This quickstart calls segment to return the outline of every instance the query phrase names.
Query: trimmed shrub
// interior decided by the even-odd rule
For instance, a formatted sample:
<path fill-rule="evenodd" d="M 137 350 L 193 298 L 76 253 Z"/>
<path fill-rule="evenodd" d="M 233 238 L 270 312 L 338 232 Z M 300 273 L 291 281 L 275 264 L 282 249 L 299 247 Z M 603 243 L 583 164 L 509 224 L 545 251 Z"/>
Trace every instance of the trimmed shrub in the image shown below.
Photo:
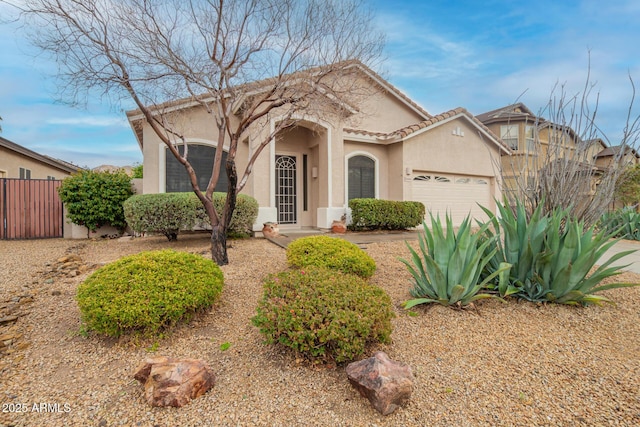
<path fill-rule="evenodd" d="M 230 224 L 228 232 L 238 234 L 247 234 L 252 232 L 252 227 L 256 220 L 258 213 L 259 206 L 256 199 L 245 194 L 238 194 L 236 200 L 236 206 Z M 215 192 L 213 200 L 217 212 L 222 212 L 226 198 L 226 193 L 220 192 Z M 209 219 L 201 203 L 198 207 L 198 217 L 203 223 L 205 227 L 210 225 Z M 193 196 L 197 198 L 194 193 Z"/>
<path fill-rule="evenodd" d="M 363 278 L 369 278 L 375 273 L 376 267 L 375 261 L 365 252 L 356 245 L 343 239 L 319 235 L 301 238 L 295 240 L 289 244 L 286 252 L 288 262 L 291 266 L 300 267 L 317 266 L 339 271 L 349 274 L 354 274 Z"/>
<path fill-rule="evenodd" d="M 180 230 L 192 229 L 198 221 L 198 207 L 202 205 L 194 193 L 160 193 L 156 194 L 133 195 L 123 203 L 125 217 L 129 227 L 136 232 L 140 233 L 147 232 L 164 234 L 171 241 L 176 240 Z"/>
<path fill-rule="evenodd" d="M 363 279 L 356 276 L 316 267 L 311 267 L 299 270 L 292 270 L 268 277 L 264 283 L 264 294 L 257 308 L 257 315 L 252 318 L 252 322 L 266 338 L 267 343 L 278 343 L 291 348 L 297 352 L 313 360 L 334 360 L 338 363 L 352 360 L 363 354 L 368 344 L 378 342 L 389 343 L 392 330 L 391 320 L 394 316 L 390 297 L 381 288 L 370 285 Z"/>
<path fill-rule="evenodd" d="M 377 229 L 384 230 L 395 230 L 411 228 L 419 226 L 424 220 L 425 212 L 425 208 L 423 204 L 419 202 L 409 201 L 396 201 L 373 199 L 366 198 L 364 199 L 350 199 L 349 204 L 351 211 L 352 223 L 348 226 L 352 230 L 362 230 L 366 229 L 373 230 Z"/>
<path fill-rule="evenodd" d="M 219 267 L 212 261 L 198 255 L 168 250 L 144 252 L 125 257 L 97 270 L 78 287 L 77 300 L 83 321 L 87 328 L 106 335 L 115 337 L 132 332 L 147 334 L 155 333 L 180 321 L 187 320 L 197 311 L 211 307 L 221 294 L 223 286 L 223 274 Z"/>
<path fill-rule="evenodd" d="M 86 170 L 81 170 L 64 179 L 58 190 L 59 195 L 67 210 L 69 219 L 75 224 L 85 226 L 91 231 L 95 231 L 103 225 L 109 225 L 122 230 L 127 226 L 125 219 L 122 204 L 133 194 L 130 177 L 122 171 L 114 172 L 97 172 Z"/>
<path fill-rule="evenodd" d="M 201 202 L 194 193 L 162 193 L 158 194 L 135 195 L 124 203 L 125 216 L 130 227 L 137 232 L 163 233 L 169 240 L 176 240 L 180 230 L 188 230 L 197 226 L 210 227 L 209 219 Z M 254 198 L 243 194 L 239 194 L 233 216 L 227 233 L 245 234 L 250 232 L 258 214 L 258 203 Z M 213 193 L 214 205 L 218 212 L 222 212 L 227 193 Z"/>

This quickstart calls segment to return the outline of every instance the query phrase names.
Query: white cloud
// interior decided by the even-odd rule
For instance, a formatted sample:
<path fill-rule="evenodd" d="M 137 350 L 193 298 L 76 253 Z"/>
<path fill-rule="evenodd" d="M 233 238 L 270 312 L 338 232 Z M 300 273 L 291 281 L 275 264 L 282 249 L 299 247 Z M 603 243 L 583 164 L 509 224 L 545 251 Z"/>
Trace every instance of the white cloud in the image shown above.
<path fill-rule="evenodd" d="M 61 125 L 85 127 L 110 127 L 115 126 L 128 128 L 129 126 L 128 122 L 123 114 L 122 117 L 106 116 L 86 116 L 63 118 L 51 118 L 46 120 L 46 123 L 50 125 Z"/>

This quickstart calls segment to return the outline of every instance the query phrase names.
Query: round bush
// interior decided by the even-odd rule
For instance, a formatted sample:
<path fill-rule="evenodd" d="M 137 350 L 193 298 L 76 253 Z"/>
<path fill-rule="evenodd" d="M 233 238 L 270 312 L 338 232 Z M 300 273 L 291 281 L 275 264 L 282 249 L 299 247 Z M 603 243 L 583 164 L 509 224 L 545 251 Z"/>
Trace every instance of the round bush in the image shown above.
<path fill-rule="evenodd" d="M 296 240 L 289 244 L 287 251 L 287 259 L 290 265 L 296 267 L 318 266 L 340 271 L 345 273 L 354 274 L 364 278 L 369 278 L 375 273 L 376 267 L 375 261 L 365 252 L 356 245 L 343 239 L 320 235 L 301 238 Z"/>
<path fill-rule="evenodd" d="M 313 360 L 334 360 L 338 363 L 352 360 L 364 353 L 367 344 L 377 342 L 389 343 L 392 330 L 391 320 L 394 316 L 390 297 L 381 288 L 371 285 L 365 280 L 356 276 L 318 267 L 310 267 L 297 270 L 292 270 L 268 277 L 264 283 L 264 294 L 257 307 L 257 315 L 252 318 L 252 322 L 266 338 L 266 343 L 280 343 Z"/>
<path fill-rule="evenodd" d="M 83 320 L 87 328 L 103 334 L 116 337 L 128 332 L 153 333 L 188 318 L 198 310 L 210 307 L 218 299 L 223 287 L 223 274 L 219 267 L 212 261 L 198 255 L 168 250 L 144 252 L 122 258 L 97 270 L 78 287 L 77 300 Z"/>

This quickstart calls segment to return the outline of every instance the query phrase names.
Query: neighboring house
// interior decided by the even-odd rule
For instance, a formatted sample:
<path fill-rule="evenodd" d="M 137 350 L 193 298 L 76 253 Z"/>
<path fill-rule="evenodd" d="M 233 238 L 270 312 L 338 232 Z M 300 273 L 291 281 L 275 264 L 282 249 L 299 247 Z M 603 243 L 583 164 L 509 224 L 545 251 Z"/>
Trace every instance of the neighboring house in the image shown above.
<path fill-rule="evenodd" d="M 568 161 L 573 162 L 572 169 L 590 174 L 593 178 L 588 195 L 592 195 L 595 190 L 597 182 L 602 173 L 606 155 L 608 148 L 605 142 L 600 139 L 583 141 L 571 128 L 555 124 L 535 115 L 531 110 L 521 103 L 517 103 L 477 115 L 477 119 L 497 135 L 512 151 L 512 155 L 502 157 L 501 166 L 506 191 L 516 191 L 518 181 L 526 174 L 533 176 L 538 173 L 549 173 L 562 170 L 562 163 Z"/>
<path fill-rule="evenodd" d="M 39 179 L 62 179 L 77 171 L 78 167 L 69 163 L 40 154 L 21 146 L 0 136 L 0 178 Z"/>
<path fill-rule="evenodd" d="M 634 149 L 627 146 L 625 151 L 623 154 L 621 145 L 603 148 L 596 156 L 596 165 L 600 168 L 604 169 L 609 167 L 614 163 L 619 163 L 625 166 L 633 166 L 640 163 L 640 154 Z M 621 163 L 616 161 L 620 156 L 622 156 Z"/>
<path fill-rule="evenodd" d="M 495 211 L 495 198 L 501 199 L 499 164 L 501 156 L 512 152 L 493 133 L 465 109 L 460 108 L 433 116 L 366 66 L 354 62 L 357 73 L 376 93 L 351 108 L 346 119 L 317 120 L 299 117 L 291 127 L 279 133 L 259 157 L 243 192 L 256 198 L 260 207 L 254 230 L 261 230 L 263 222 L 272 221 L 280 224 L 280 229 L 297 228 L 330 228 L 332 222 L 347 212 L 348 201 L 353 198 L 369 197 L 393 200 L 413 200 L 423 202 L 427 209 L 443 216 L 448 210 L 458 224 L 469 211 L 476 217 L 484 216 L 477 202 Z M 191 187 L 181 166 L 150 128 L 138 111 L 129 111 L 127 115 L 143 154 L 144 177 L 143 184 L 144 193 L 191 191 Z M 214 121 L 202 108 L 186 100 L 172 102 L 172 108 L 186 113 L 181 120 L 188 124 L 185 136 L 196 171 L 210 171 L 217 132 Z M 251 133 L 262 132 L 268 134 L 268 129 L 250 129 L 238 147 L 237 160 L 239 172 L 243 171 L 257 138 Z M 223 171 L 216 191 L 226 191 L 226 181 Z M 269 116 L 272 130 L 279 117 Z M 209 175 L 205 172 L 203 183 L 205 187 Z"/>

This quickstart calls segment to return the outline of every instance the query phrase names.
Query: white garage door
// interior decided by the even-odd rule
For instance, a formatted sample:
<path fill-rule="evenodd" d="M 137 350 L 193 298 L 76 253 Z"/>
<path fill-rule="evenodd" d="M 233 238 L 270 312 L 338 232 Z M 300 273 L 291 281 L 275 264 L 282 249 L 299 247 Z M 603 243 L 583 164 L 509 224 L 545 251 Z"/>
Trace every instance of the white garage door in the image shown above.
<path fill-rule="evenodd" d="M 431 173 L 417 174 L 412 181 L 413 195 L 412 199 L 424 203 L 426 210 L 425 221 L 430 224 L 429 210 L 435 215 L 439 214 L 443 224 L 447 211 L 452 217 L 454 225 L 459 225 L 470 212 L 473 218 L 483 220 L 487 219 L 486 215 L 478 205 L 489 207 L 492 199 L 491 192 L 490 178 L 475 176 L 460 176 Z"/>

